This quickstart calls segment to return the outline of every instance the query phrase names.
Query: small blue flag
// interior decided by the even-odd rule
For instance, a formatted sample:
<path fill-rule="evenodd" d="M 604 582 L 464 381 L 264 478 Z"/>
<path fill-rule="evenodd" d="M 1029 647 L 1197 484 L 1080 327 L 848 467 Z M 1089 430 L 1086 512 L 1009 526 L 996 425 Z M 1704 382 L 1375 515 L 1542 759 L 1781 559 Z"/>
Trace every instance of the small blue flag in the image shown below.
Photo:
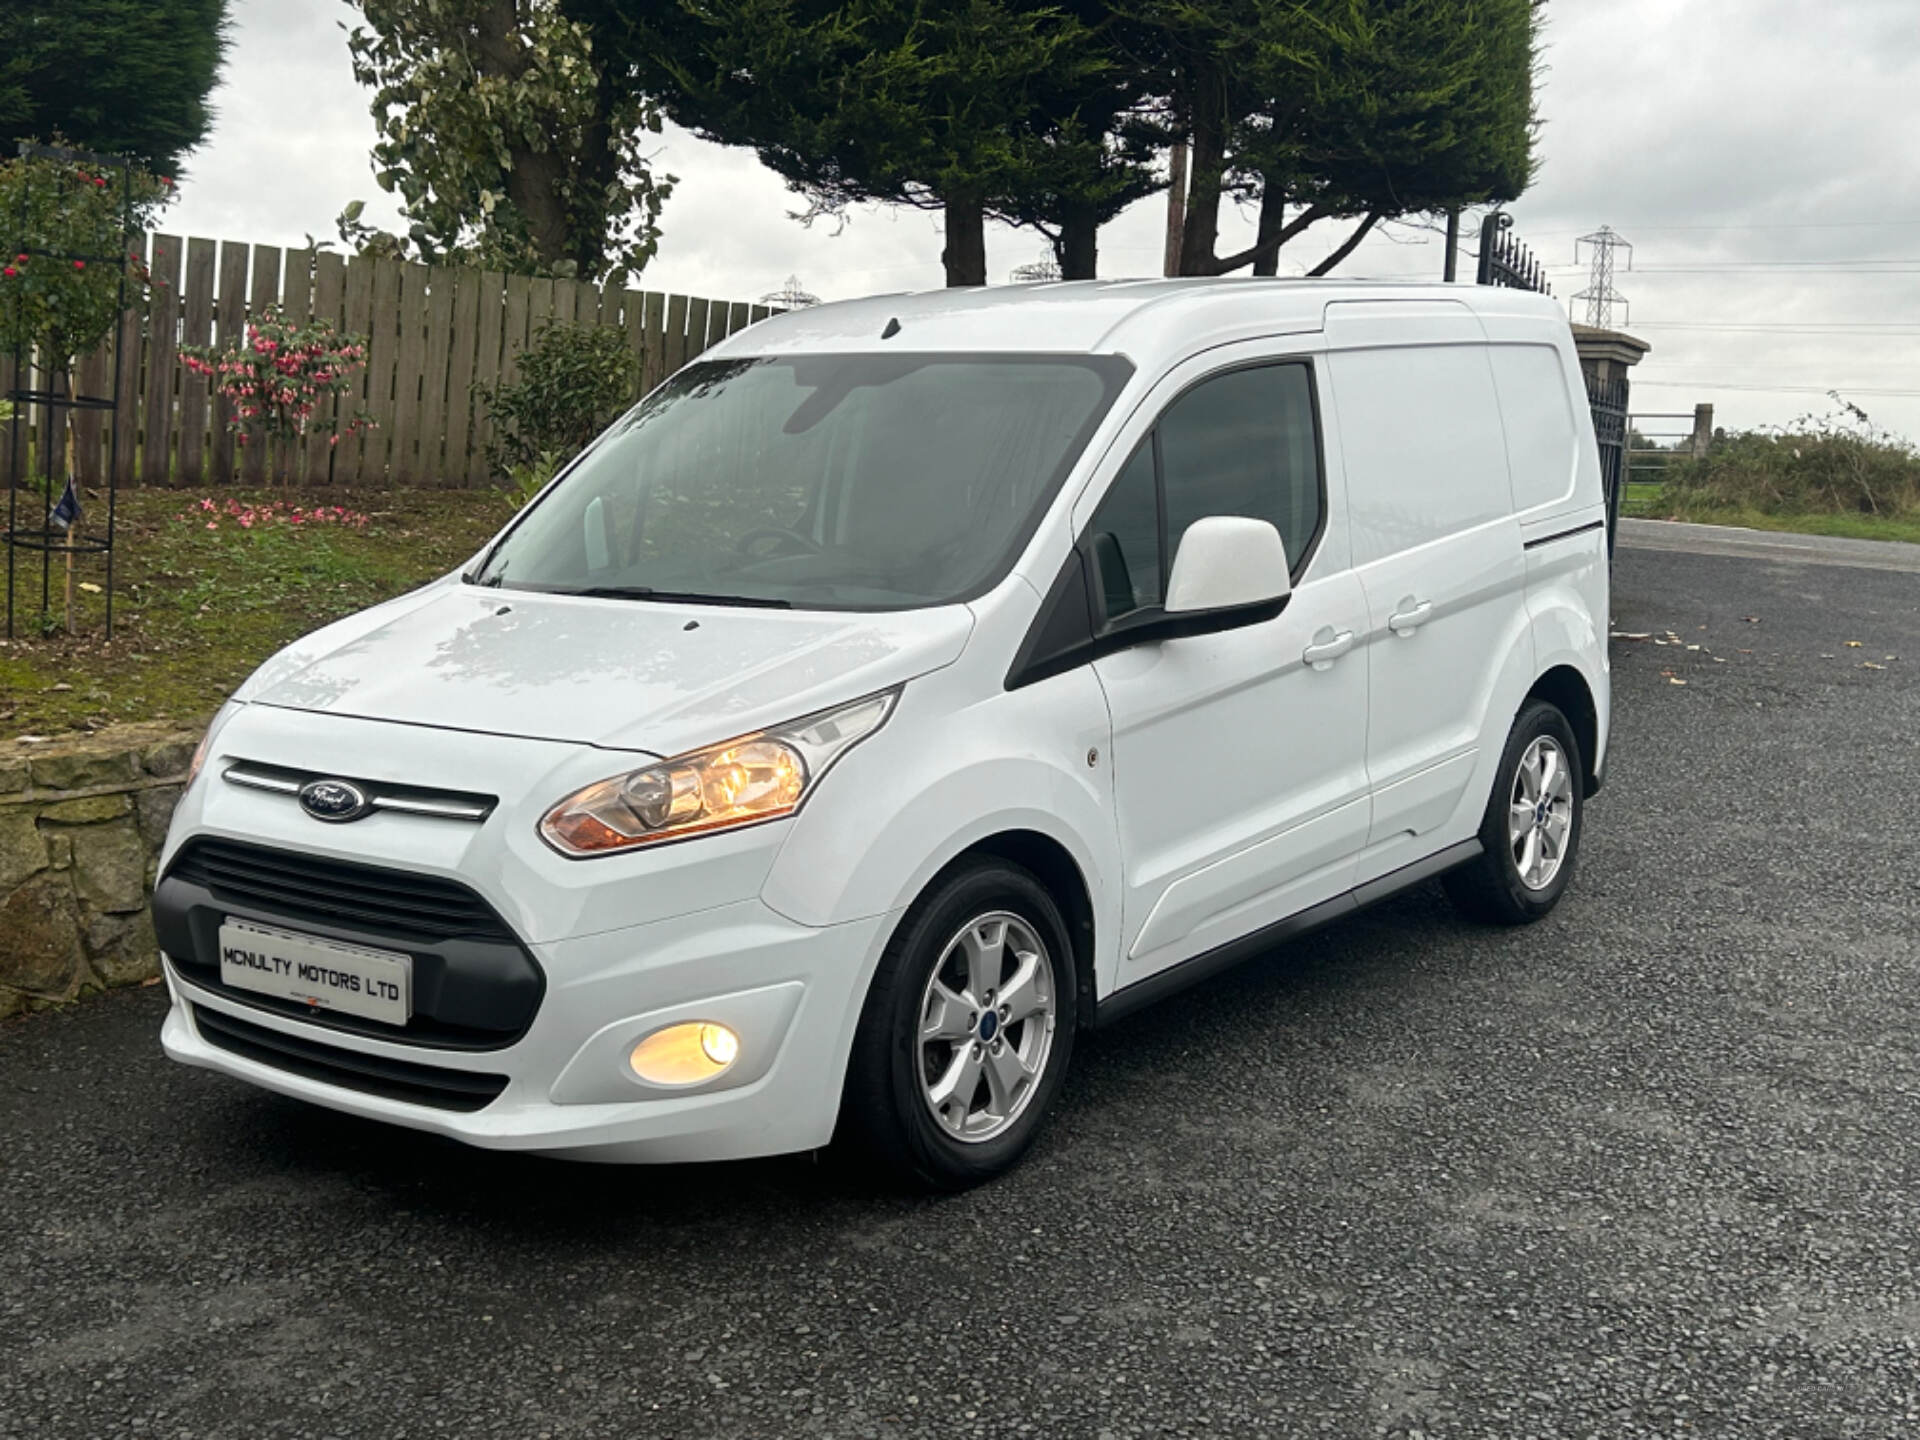
<path fill-rule="evenodd" d="M 73 479 L 69 476 L 62 496 L 49 515 L 52 526 L 64 531 L 68 530 L 82 518 L 82 506 Z"/>

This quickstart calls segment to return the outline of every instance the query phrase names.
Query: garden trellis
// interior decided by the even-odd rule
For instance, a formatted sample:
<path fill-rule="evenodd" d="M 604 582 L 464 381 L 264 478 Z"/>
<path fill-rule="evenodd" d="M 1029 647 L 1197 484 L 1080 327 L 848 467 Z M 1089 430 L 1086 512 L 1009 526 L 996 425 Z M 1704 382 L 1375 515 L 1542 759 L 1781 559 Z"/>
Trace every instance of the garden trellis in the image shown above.
<path fill-rule="evenodd" d="M 110 378 L 92 364 L 76 377 L 76 354 L 103 341 L 129 312 L 128 277 L 139 257 L 128 249 L 136 212 L 136 170 L 131 159 L 21 141 L 16 169 L 18 201 L 0 213 L 0 254 L 9 257 L 0 294 L 0 323 L 13 340 L 11 361 L 0 388 L 13 407 L 7 449 L 6 634 L 14 637 L 20 554 L 40 556 L 40 628 L 49 624 L 54 554 L 64 556 L 66 621 L 71 628 L 75 560 L 83 555 L 105 561 L 105 632 L 111 638 L 117 463 L 122 426 L 109 423 L 105 533 L 82 534 L 82 509 L 66 459 L 66 436 L 71 428 L 77 450 L 90 435 L 97 447 L 103 415 L 116 421 L 122 392 L 119 344 L 101 344 L 115 356 Z M 29 488 L 23 517 L 21 478 L 27 476 L 29 412 L 38 408 L 39 524 L 30 523 L 34 497 Z M 99 278 L 109 271 L 115 278 L 109 286 Z"/>

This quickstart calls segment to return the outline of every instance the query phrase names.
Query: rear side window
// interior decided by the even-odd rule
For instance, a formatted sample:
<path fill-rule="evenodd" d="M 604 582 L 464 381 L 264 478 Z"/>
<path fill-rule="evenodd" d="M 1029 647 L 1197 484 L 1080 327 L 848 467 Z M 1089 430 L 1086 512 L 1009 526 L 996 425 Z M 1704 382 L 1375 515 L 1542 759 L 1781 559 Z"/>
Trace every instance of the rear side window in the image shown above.
<path fill-rule="evenodd" d="M 1096 511 L 1084 537 L 1097 590 L 1108 622 L 1161 603 L 1181 534 L 1198 519 L 1228 514 L 1270 521 L 1279 532 L 1296 578 L 1321 528 L 1324 506 L 1310 367 L 1292 362 L 1235 370 L 1200 382 L 1175 400 L 1129 460 Z"/>
<path fill-rule="evenodd" d="M 1346 493 L 1354 563 L 1358 566 L 1507 515 L 1512 509 L 1505 440 L 1485 345 L 1434 345 L 1419 347 L 1341 351 L 1329 355 L 1347 484 Z"/>
<path fill-rule="evenodd" d="M 1566 498 L 1573 488 L 1577 458 L 1574 418 L 1561 354 L 1545 345 L 1497 345 L 1489 352 L 1502 415 L 1515 508 L 1524 511 Z"/>

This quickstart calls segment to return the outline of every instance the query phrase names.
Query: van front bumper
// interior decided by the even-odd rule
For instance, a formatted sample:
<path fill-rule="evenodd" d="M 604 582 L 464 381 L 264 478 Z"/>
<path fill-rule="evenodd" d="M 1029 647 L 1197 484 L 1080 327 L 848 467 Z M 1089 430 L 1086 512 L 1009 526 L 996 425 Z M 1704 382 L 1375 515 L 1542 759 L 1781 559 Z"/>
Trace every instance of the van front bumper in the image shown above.
<path fill-rule="evenodd" d="M 163 1047 L 172 1058 L 337 1110 L 444 1135 L 483 1147 L 619 1162 L 696 1161 L 742 1158 L 817 1148 L 832 1136 L 849 1049 L 866 987 L 895 916 L 883 915 L 821 928 L 798 925 L 753 899 L 664 920 L 531 947 L 547 983 L 530 1026 L 509 1046 L 449 1049 L 308 1022 L 196 983 L 169 959 L 165 969 L 173 1005 L 162 1030 Z M 723 1072 L 700 1084 L 668 1089 L 642 1080 L 627 1063 L 634 1044 L 662 1027 L 682 1020 L 724 1023 L 740 1037 L 739 1055 Z"/>

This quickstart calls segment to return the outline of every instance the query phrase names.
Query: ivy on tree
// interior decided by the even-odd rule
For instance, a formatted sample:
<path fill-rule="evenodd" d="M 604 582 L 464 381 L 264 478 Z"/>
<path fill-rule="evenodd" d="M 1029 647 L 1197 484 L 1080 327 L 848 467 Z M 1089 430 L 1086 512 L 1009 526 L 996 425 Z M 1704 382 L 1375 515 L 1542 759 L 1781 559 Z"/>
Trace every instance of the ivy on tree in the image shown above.
<path fill-rule="evenodd" d="M 399 197 L 407 235 L 386 236 L 362 224 L 357 201 L 341 218 L 342 237 L 363 250 L 463 261 L 516 272 L 577 276 L 619 284 L 640 271 L 658 247 L 660 210 L 674 182 L 648 170 L 643 142 L 661 128 L 657 110 L 644 94 L 608 83 L 586 27 L 563 14 L 557 0 L 352 0 L 366 21 L 348 36 L 356 78 L 373 89 L 372 111 L 380 137 L 373 154 L 377 183 Z"/>

